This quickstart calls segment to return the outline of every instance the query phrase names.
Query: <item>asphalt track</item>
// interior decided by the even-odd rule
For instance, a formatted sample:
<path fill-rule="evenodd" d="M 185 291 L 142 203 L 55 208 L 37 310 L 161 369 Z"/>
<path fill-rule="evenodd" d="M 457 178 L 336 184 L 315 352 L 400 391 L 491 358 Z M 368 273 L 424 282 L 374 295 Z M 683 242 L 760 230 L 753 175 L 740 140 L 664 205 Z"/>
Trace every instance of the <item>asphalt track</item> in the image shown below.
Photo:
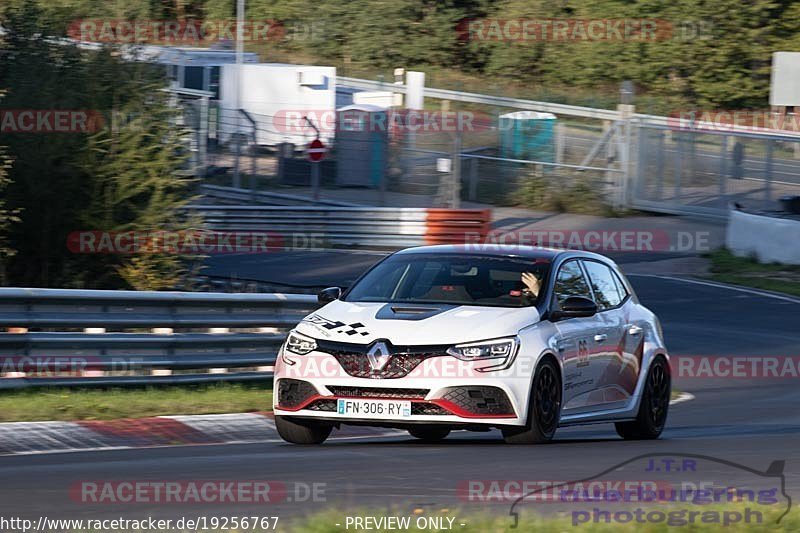
<path fill-rule="evenodd" d="M 0 457 L 0 515 L 57 518 L 221 516 L 280 516 L 283 521 L 323 509 L 333 509 L 334 516 L 344 516 L 356 508 L 393 509 L 404 515 L 414 508 L 450 509 L 463 514 L 489 510 L 507 514 L 510 503 L 468 503 L 458 488 L 467 480 L 511 479 L 548 480 L 582 479 L 642 454 L 680 455 L 701 454 L 736 463 L 742 467 L 719 466 L 712 474 L 742 485 L 752 483 L 753 473 L 744 468 L 765 471 L 773 460 L 784 460 L 786 492 L 796 500 L 800 493 L 800 389 L 797 378 L 768 379 L 760 378 L 714 379 L 676 377 L 674 387 L 694 394 L 694 400 L 672 406 L 665 433 L 659 441 L 626 442 L 619 439 L 609 424 L 559 430 L 553 443 L 542 446 L 504 446 L 498 433 L 454 433 L 442 444 L 426 445 L 398 432 L 353 439 L 332 440 L 320 447 L 294 446 L 275 441 L 255 444 L 214 445 Z M 797 355 L 800 338 L 800 300 L 658 277 L 631 276 L 640 299 L 660 316 L 671 353 L 716 356 L 748 355 L 752 356 Z M 211 505 L 87 504 L 70 499 L 69 488 L 77 482 L 87 480 L 208 480 L 271 480 L 287 482 L 293 500 L 294 483 L 325 483 L 325 502 L 289 501 L 268 505 L 260 504 Z M 326 282 L 346 281 L 371 259 L 344 255 L 326 261 L 315 257 L 304 263 L 326 269 Z M 258 269 L 261 279 L 291 278 L 285 259 L 263 257 Z M 628 477 L 644 474 L 628 471 Z M 531 505 L 520 510 L 523 517 Z"/>

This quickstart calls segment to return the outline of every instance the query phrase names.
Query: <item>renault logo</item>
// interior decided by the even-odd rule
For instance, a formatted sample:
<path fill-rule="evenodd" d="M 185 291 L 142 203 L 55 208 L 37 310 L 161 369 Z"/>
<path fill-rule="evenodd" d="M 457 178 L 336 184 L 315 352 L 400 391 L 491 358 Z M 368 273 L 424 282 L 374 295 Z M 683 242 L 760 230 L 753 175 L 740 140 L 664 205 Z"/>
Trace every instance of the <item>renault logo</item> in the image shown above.
<path fill-rule="evenodd" d="M 391 357 L 391 355 L 385 343 L 381 342 L 377 342 L 371 347 L 367 353 L 367 357 L 370 365 L 374 371 L 379 371 L 383 369 L 389 361 Z"/>

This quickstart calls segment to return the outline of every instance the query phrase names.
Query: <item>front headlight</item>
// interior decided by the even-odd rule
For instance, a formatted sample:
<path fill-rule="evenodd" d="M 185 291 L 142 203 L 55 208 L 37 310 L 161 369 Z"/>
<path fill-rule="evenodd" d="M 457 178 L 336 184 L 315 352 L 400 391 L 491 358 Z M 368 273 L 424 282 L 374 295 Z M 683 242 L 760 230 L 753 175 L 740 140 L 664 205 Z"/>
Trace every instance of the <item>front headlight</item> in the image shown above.
<path fill-rule="evenodd" d="M 295 331 L 291 331 L 288 336 L 285 345 L 285 350 L 296 355 L 306 355 L 317 348 L 316 340 L 312 338 L 299 333 Z"/>
<path fill-rule="evenodd" d="M 475 369 L 479 371 L 489 371 L 506 369 L 512 364 L 516 355 L 518 349 L 519 341 L 517 337 L 491 340 L 456 345 L 448 349 L 447 353 L 464 361 L 483 360 L 497 360 L 496 364 L 489 366 Z"/>

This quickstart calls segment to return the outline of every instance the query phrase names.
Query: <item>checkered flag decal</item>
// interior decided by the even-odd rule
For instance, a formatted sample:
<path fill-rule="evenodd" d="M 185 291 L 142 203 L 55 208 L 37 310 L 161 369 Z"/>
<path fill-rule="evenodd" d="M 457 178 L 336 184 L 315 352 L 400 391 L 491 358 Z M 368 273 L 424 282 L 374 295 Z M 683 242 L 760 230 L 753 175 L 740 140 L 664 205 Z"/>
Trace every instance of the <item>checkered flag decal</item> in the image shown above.
<path fill-rule="evenodd" d="M 359 322 L 349 324 L 339 321 L 332 321 L 315 314 L 308 318 L 308 321 L 316 324 L 324 328 L 335 332 L 336 333 L 343 333 L 349 336 L 357 335 L 366 336 L 370 334 L 366 331 L 361 329 L 366 327 Z"/>
<path fill-rule="evenodd" d="M 360 329 L 366 327 L 359 322 L 354 323 L 345 325 L 347 329 L 343 328 L 341 330 L 337 330 L 338 333 L 344 333 L 351 336 L 358 334 L 362 336 L 368 335 L 368 331 L 360 331 Z"/>

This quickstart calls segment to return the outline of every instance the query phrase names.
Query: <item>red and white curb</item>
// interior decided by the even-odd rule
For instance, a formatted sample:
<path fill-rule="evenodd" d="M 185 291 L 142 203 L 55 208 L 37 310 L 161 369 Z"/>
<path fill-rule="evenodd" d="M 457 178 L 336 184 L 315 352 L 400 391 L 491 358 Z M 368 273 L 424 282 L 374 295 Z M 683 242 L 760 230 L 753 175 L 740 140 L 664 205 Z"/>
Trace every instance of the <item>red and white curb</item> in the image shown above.
<path fill-rule="evenodd" d="M 105 421 L 84 421 L 66 422 L 56 421 L 0 423 L 0 455 L 11 455 L 143 448 L 182 445 L 259 443 L 282 442 L 270 413 L 236 413 L 232 414 L 163 416 L 133 419 L 124 419 Z M 346 427 L 331 434 L 331 440 L 342 440 L 406 435 L 405 432 L 387 430 L 382 428 Z"/>
<path fill-rule="evenodd" d="M 81 421 L 69 422 L 55 421 L 0 423 L 0 455 L 12 455 L 144 448 L 181 445 L 267 443 L 281 443 L 271 413 L 235 413 L 229 414 L 164 416 L 104 421 Z M 345 440 L 382 437 L 397 437 L 408 436 L 405 431 L 356 426 L 346 426 L 332 434 L 331 440 Z M 674 405 L 694 399 L 692 394 L 683 392 L 671 400 L 670 404 Z"/>

